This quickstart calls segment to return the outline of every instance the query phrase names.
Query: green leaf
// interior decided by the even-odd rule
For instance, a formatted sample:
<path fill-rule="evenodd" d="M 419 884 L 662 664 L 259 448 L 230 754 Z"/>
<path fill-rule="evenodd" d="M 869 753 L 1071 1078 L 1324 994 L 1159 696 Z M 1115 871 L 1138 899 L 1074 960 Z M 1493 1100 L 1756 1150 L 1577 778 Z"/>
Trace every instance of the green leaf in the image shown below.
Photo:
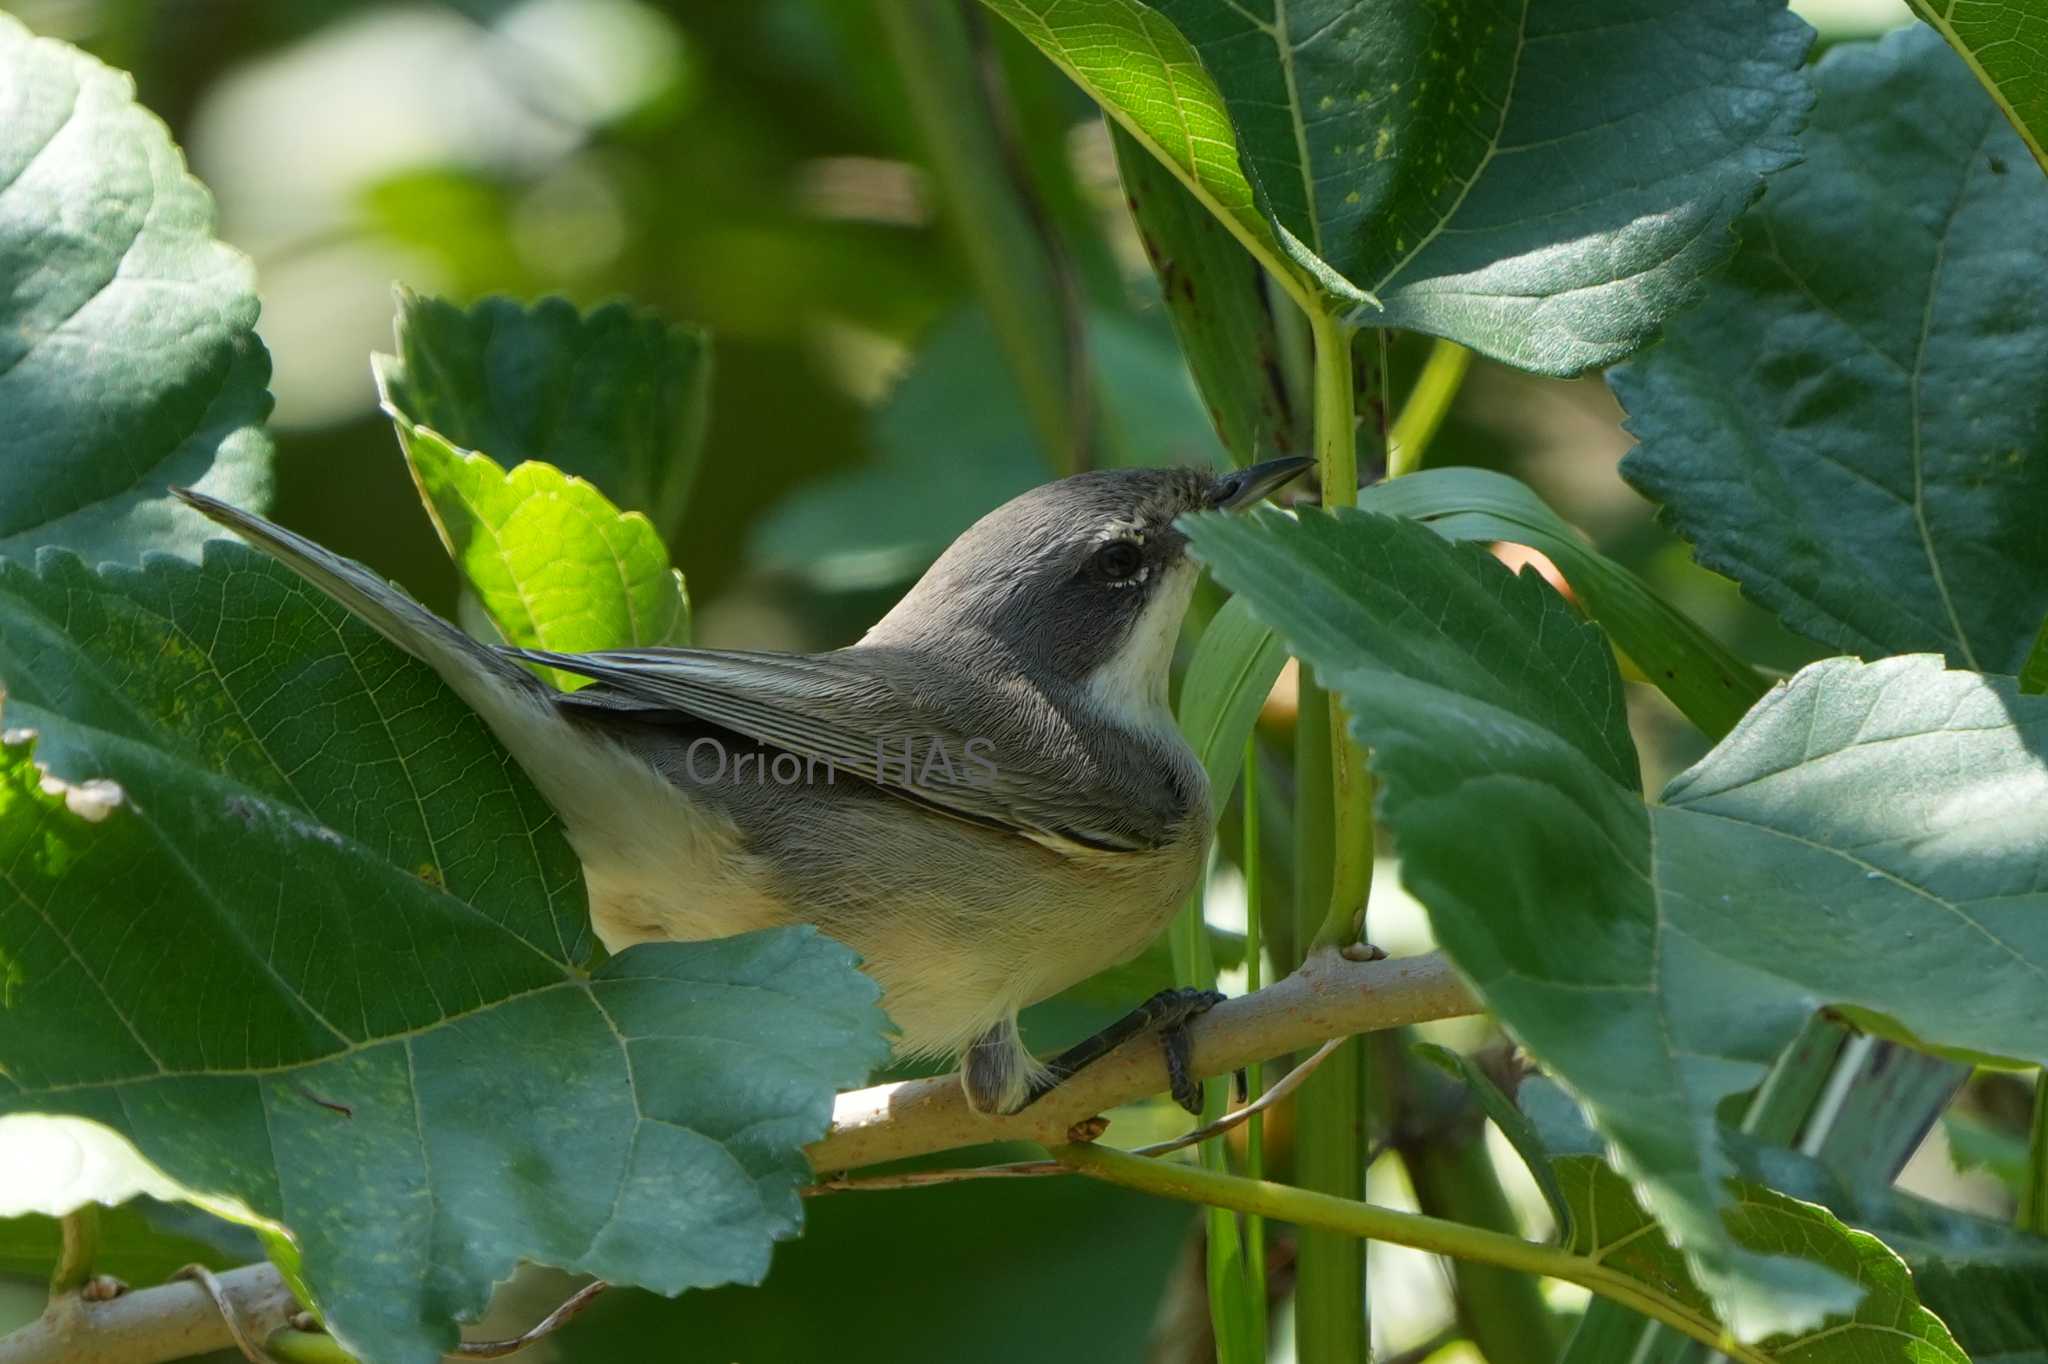
<path fill-rule="evenodd" d="M 213 533 L 209 523 L 165 494 L 169 485 L 189 485 L 238 504 L 261 508 L 268 500 L 272 449 L 262 425 L 270 410 L 268 355 L 252 331 L 259 311 L 249 259 L 212 238 L 212 196 L 191 176 L 161 121 L 135 103 L 131 78 L 57 41 L 32 37 L 14 18 L 0 13 L 0 449 L 7 453 L 0 481 L 0 554 L 26 555 L 42 544 L 66 545 L 90 559 L 135 559 L 151 548 L 191 554 Z"/>
<path fill-rule="evenodd" d="M 1307 415 L 1287 381 L 1272 298 L 1265 271 L 1171 173 L 1120 127 L 1111 125 L 1112 142 L 1133 221 L 1154 270 L 1181 349 L 1222 444 L 1238 466 L 1310 448 Z"/>
<path fill-rule="evenodd" d="M 1560 0 L 1479 6 L 1390 5 L 1369 0 L 1156 0 L 1197 51 L 1227 106 L 1246 176 L 1272 218 L 1344 279 L 1384 304 L 1354 320 L 1439 334 L 1528 370 L 1567 375 L 1610 362 L 1644 344 L 1734 246 L 1726 228 L 1760 189 L 1761 177 L 1793 159 L 1792 133 L 1808 97 L 1798 71 L 1811 31 L 1772 0 L 1704 0 L 1646 10 L 1629 0 Z"/>
<path fill-rule="evenodd" d="M 361 1358 L 432 1362 L 519 1260 L 536 1260 L 666 1291 L 762 1276 L 772 1242 L 798 1230 L 805 1143 L 824 1132 L 834 1088 L 858 1082 L 885 1053 L 875 989 L 840 947 L 800 927 L 708 943 L 642 945 L 596 966 L 577 863 L 550 812 L 477 719 L 429 672 L 278 565 L 237 545 L 214 544 L 198 566 L 167 560 L 93 573 L 69 555 L 45 552 L 38 570 L 0 564 L 0 679 L 9 688 L 7 723 L 40 729 L 40 745 L 14 730 L 0 764 L 0 962 L 7 963 L 9 1024 L 0 1034 L 0 1121 L 61 1121 L 133 1152 L 168 1192 L 289 1230 L 334 1332 Z M 0 1159 L 0 1211 L 17 1211 L 40 1183 L 11 1135 Z"/>
<path fill-rule="evenodd" d="M 700 462 L 709 411 L 712 356 L 710 336 L 699 328 L 667 323 L 646 309 L 613 303 L 585 314 L 557 296 L 526 307 L 507 297 L 488 297 L 465 311 L 446 300 L 399 291 L 396 356 L 377 355 L 374 362 L 386 403 L 459 447 L 486 452 L 508 465 L 537 460 L 591 481 L 614 505 L 646 514 L 664 539 L 677 533 Z"/>
<path fill-rule="evenodd" d="M 392 411 L 400 442 L 429 512 L 460 573 L 506 641 L 517 646 L 575 652 L 689 643 L 690 608 L 681 573 L 670 567 L 667 552 L 652 524 L 641 513 L 621 513 L 591 484 L 540 462 L 525 462 L 509 472 L 483 454 L 455 448 L 439 434 Z M 548 669 L 556 686 L 571 690 L 588 680 Z"/>
<path fill-rule="evenodd" d="M 984 0 L 1086 91 L 1112 120 L 1175 174 L 1201 204 L 1307 307 L 1302 272 L 1316 268 L 1299 243 L 1282 240 L 1260 209 L 1241 166 L 1230 116 L 1201 59 L 1174 25 L 1141 0 Z M 1319 283 L 1333 294 L 1355 301 L 1359 295 L 1342 280 L 1326 277 Z"/>
<path fill-rule="evenodd" d="M 1287 652 L 1270 628 L 1256 618 L 1247 603 L 1233 598 L 1218 611 L 1201 635 L 1183 676 L 1178 706 L 1180 727 L 1205 767 L 1215 802 L 1220 807 L 1236 784 L 1244 760 L 1245 745 L 1270 690 L 1287 661 Z"/>
<path fill-rule="evenodd" d="M 1480 1066 L 1465 1054 L 1437 1044 L 1420 1042 L 1411 1045 L 1415 1054 L 1467 1086 L 1487 1116 L 1520 1155 L 1552 1213 L 1560 1244 L 1574 1244 L 1576 1212 L 1559 1182 L 1536 1131 L 1528 1119 Z"/>
<path fill-rule="evenodd" d="M 1867 1290 L 1853 1313 L 1807 1329 L 1779 1334 L 1758 1343 L 1765 1357 L 1821 1364 L 1895 1360 L 1918 1364 L 1971 1363 L 1946 1326 L 1916 1292 L 1915 1275 L 1894 1248 L 1870 1233 L 1847 1224 L 1819 1202 L 1801 1200 L 1752 1179 L 1738 1184 L 1724 1215 L 1729 1235 L 1752 1252 L 1816 1259 Z M 1521 1099 L 1537 1141 L 1550 1152 L 1549 1162 L 1575 1211 L 1570 1249 L 1621 1270 L 1701 1312 L 1711 1310 L 1687 1263 L 1658 1223 L 1647 1214 L 1627 1181 L 1601 1158 L 1599 1139 L 1586 1129 L 1570 1099 L 1555 1085 L 1539 1079 L 1524 1083 Z M 1571 1357 L 1591 1361 L 1603 1357 L 1584 1353 L 1575 1338 Z"/>
<path fill-rule="evenodd" d="M 1540 550 L 1556 564 L 1587 611 L 1646 675 L 1694 723 L 1714 739 L 1726 734 L 1764 693 L 1764 682 L 1750 666 L 1686 616 L 1655 595 L 1637 576 L 1593 549 L 1527 485 L 1506 475 L 1478 468 L 1426 470 L 1361 490 L 1360 505 L 1368 510 L 1415 517 L 1450 540 L 1510 541 Z"/>
<path fill-rule="evenodd" d="M 183 1207 L 139 1200 L 100 1210 L 92 1272 L 111 1275 L 137 1287 L 166 1281 L 185 1265 L 196 1262 L 221 1271 L 261 1256 L 245 1230 L 194 1213 L 186 1220 Z M 0 1274 L 31 1278 L 47 1278 L 58 1259 L 61 1235 L 58 1220 L 40 1214 L 0 1219 Z M 202 1219 L 212 1226 L 197 1226 Z"/>
<path fill-rule="evenodd" d="M 2048 172 L 2048 12 L 2030 0 L 1907 0 L 1914 12 L 1929 24 L 1961 55 L 1979 82 L 1988 91 L 2042 169 Z"/>
<path fill-rule="evenodd" d="M 1856 1301 L 1850 1286 L 1818 1267 L 1744 1249 L 1723 1223 L 1731 1161 L 1716 1131 L 1716 1105 L 1759 1084 L 1775 1056 L 1817 1008 L 1829 1004 L 1928 1044 L 2037 1062 L 2048 1055 L 2048 1020 L 2037 1006 L 2048 959 L 2048 704 L 1993 678 L 1943 671 L 1935 658 L 1820 662 L 1773 691 L 1717 748 L 1646 809 L 1637 798 L 1611 658 L 1556 595 L 1469 546 L 1446 544 L 1415 524 L 1358 513 L 1290 519 L 1265 511 L 1248 518 L 1196 517 L 1188 523 L 1196 549 L 1345 701 L 1380 778 L 1380 815 L 1400 844 L 1405 882 L 1429 908 L 1440 943 L 1520 1041 L 1578 1095 L 1731 1327 L 1745 1340 L 1799 1329 Z"/>
<path fill-rule="evenodd" d="M 1816 69 L 1821 96 L 1805 140 L 1805 163 L 1775 179 L 1766 200 L 1741 224 L 1742 248 L 1699 308 L 1671 327 L 1666 343 L 1612 378 L 1640 444 L 1621 470 L 1696 547 L 1697 556 L 1804 635 L 1865 656 L 1928 650 L 1974 670 L 2015 674 L 2048 610 L 2048 544 L 2037 509 L 2048 502 L 2048 409 L 2030 398 L 2048 387 L 2048 278 L 2032 245 L 2048 239 L 2048 183 L 2026 169 L 2018 138 L 1935 34 L 1915 25 L 1880 41 L 1833 48 Z"/>

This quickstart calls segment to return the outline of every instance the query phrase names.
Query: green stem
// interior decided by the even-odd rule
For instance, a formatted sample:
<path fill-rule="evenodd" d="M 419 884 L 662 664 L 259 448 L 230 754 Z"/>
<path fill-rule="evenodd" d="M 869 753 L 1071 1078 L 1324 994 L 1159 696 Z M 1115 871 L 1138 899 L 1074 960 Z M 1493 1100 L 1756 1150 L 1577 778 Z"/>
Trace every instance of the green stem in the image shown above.
<path fill-rule="evenodd" d="M 1424 454 L 1454 402 L 1469 367 L 1472 352 L 1453 341 L 1438 339 L 1390 430 L 1388 440 L 1388 478 L 1401 477 L 1422 467 Z"/>
<path fill-rule="evenodd" d="M 2037 1074 L 2032 1117 L 2029 1150 L 2017 1221 L 2020 1229 L 2048 1236 L 2048 1069 Z"/>
<path fill-rule="evenodd" d="M 1328 694 L 1331 765 L 1330 771 L 1332 852 L 1330 898 L 1323 922 L 1313 941 L 1313 947 L 1333 947 L 1356 940 L 1371 880 L 1373 849 L 1371 814 L 1372 788 L 1362 749 L 1351 737 L 1341 700 L 1332 692 Z M 1323 505 L 1327 508 L 1353 507 L 1357 504 L 1356 404 L 1351 357 L 1352 328 L 1333 316 L 1315 311 L 1309 315 L 1313 348 L 1315 444 L 1321 471 Z"/>
<path fill-rule="evenodd" d="M 1255 993 L 1262 987 L 1262 935 L 1263 893 L 1260 839 L 1258 754 L 1256 735 L 1247 735 L 1242 773 L 1243 827 L 1243 869 L 1246 903 L 1245 967 L 1247 993 Z M 1262 1344 L 1268 1339 L 1265 1219 L 1253 1213 L 1245 1218 L 1246 1276 L 1253 1295 L 1254 1338 Z M 1254 1114 L 1246 1125 L 1246 1175 L 1255 1180 L 1264 1178 L 1263 1114 Z M 1264 1093 L 1263 1063 L 1254 1061 L 1246 1069 L 1247 1101 L 1255 1101 Z"/>
<path fill-rule="evenodd" d="M 1007 143 L 1000 120 L 1006 113 L 982 78 L 984 65 L 959 0 L 877 0 L 876 9 L 929 164 L 936 195 L 1041 442 L 1059 473 L 1086 469 L 1093 421 L 1079 293 L 1053 229 L 1040 208 L 1017 150 Z"/>
<path fill-rule="evenodd" d="M 98 1241 L 100 1209 L 98 1204 L 86 1203 L 60 1218 L 60 1253 L 49 1284 L 52 1297 L 80 1289 L 90 1278 Z"/>
<path fill-rule="evenodd" d="M 1725 1336 L 1716 1322 L 1599 1262 L 1507 1234 L 1178 1163 L 1140 1158 L 1099 1145 L 1069 1144 L 1053 1148 L 1055 1158 L 1082 1173 L 1110 1183 L 1184 1201 L 1231 1208 L 1364 1239 L 1378 1240 L 1575 1283 L 1665 1323 L 1745 1364 L 1770 1364 L 1768 1357 Z"/>
<path fill-rule="evenodd" d="M 343 1349 L 334 1337 L 323 1332 L 312 1332 L 283 1328 L 273 1333 L 264 1343 L 265 1350 L 280 1364 L 357 1364 L 356 1358 Z"/>

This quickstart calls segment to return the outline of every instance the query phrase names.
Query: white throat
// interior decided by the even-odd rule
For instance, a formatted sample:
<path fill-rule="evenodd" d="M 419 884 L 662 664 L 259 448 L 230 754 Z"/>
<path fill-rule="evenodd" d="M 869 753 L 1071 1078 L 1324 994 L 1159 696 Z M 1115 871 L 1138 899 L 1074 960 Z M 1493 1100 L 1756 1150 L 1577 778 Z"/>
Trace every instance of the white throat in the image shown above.
<path fill-rule="evenodd" d="M 1084 693 L 1098 715 L 1138 732 L 1178 731 L 1168 703 L 1168 683 L 1171 660 L 1184 616 L 1200 571 L 1196 563 L 1183 557 L 1157 586 L 1134 626 L 1117 652 L 1091 672 L 1084 685 Z"/>

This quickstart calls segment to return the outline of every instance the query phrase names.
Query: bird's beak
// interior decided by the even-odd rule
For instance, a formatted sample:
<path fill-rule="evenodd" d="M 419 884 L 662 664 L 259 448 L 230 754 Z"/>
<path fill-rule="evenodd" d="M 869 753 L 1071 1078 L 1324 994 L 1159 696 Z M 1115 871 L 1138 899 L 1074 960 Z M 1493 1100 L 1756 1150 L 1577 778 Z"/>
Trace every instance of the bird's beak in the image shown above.
<path fill-rule="evenodd" d="M 1303 457 L 1288 457 L 1258 464 L 1218 477 L 1206 498 L 1210 508 L 1232 512 L 1254 505 L 1313 466 L 1316 461 Z"/>

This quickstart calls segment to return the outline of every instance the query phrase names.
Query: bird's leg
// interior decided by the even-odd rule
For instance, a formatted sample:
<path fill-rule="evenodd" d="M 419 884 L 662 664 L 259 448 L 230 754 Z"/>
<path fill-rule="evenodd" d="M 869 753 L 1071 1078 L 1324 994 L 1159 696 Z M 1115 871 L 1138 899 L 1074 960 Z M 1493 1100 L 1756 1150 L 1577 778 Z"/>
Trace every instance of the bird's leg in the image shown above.
<path fill-rule="evenodd" d="M 1044 1064 L 1043 1072 L 1029 1083 L 1021 1109 L 1134 1036 L 1155 1029 L 1159 1034 L 1173 1097 L 1185 1110 L 1200 1115 L 1203 1095 L 1201 1081 L 1191 1074 L 1191 1044 L 1186 1024 L 1225 999 L 1219 992 L 1185 987 L 1164 989 L 1106 1028 L 1059 1053 Z"/>

